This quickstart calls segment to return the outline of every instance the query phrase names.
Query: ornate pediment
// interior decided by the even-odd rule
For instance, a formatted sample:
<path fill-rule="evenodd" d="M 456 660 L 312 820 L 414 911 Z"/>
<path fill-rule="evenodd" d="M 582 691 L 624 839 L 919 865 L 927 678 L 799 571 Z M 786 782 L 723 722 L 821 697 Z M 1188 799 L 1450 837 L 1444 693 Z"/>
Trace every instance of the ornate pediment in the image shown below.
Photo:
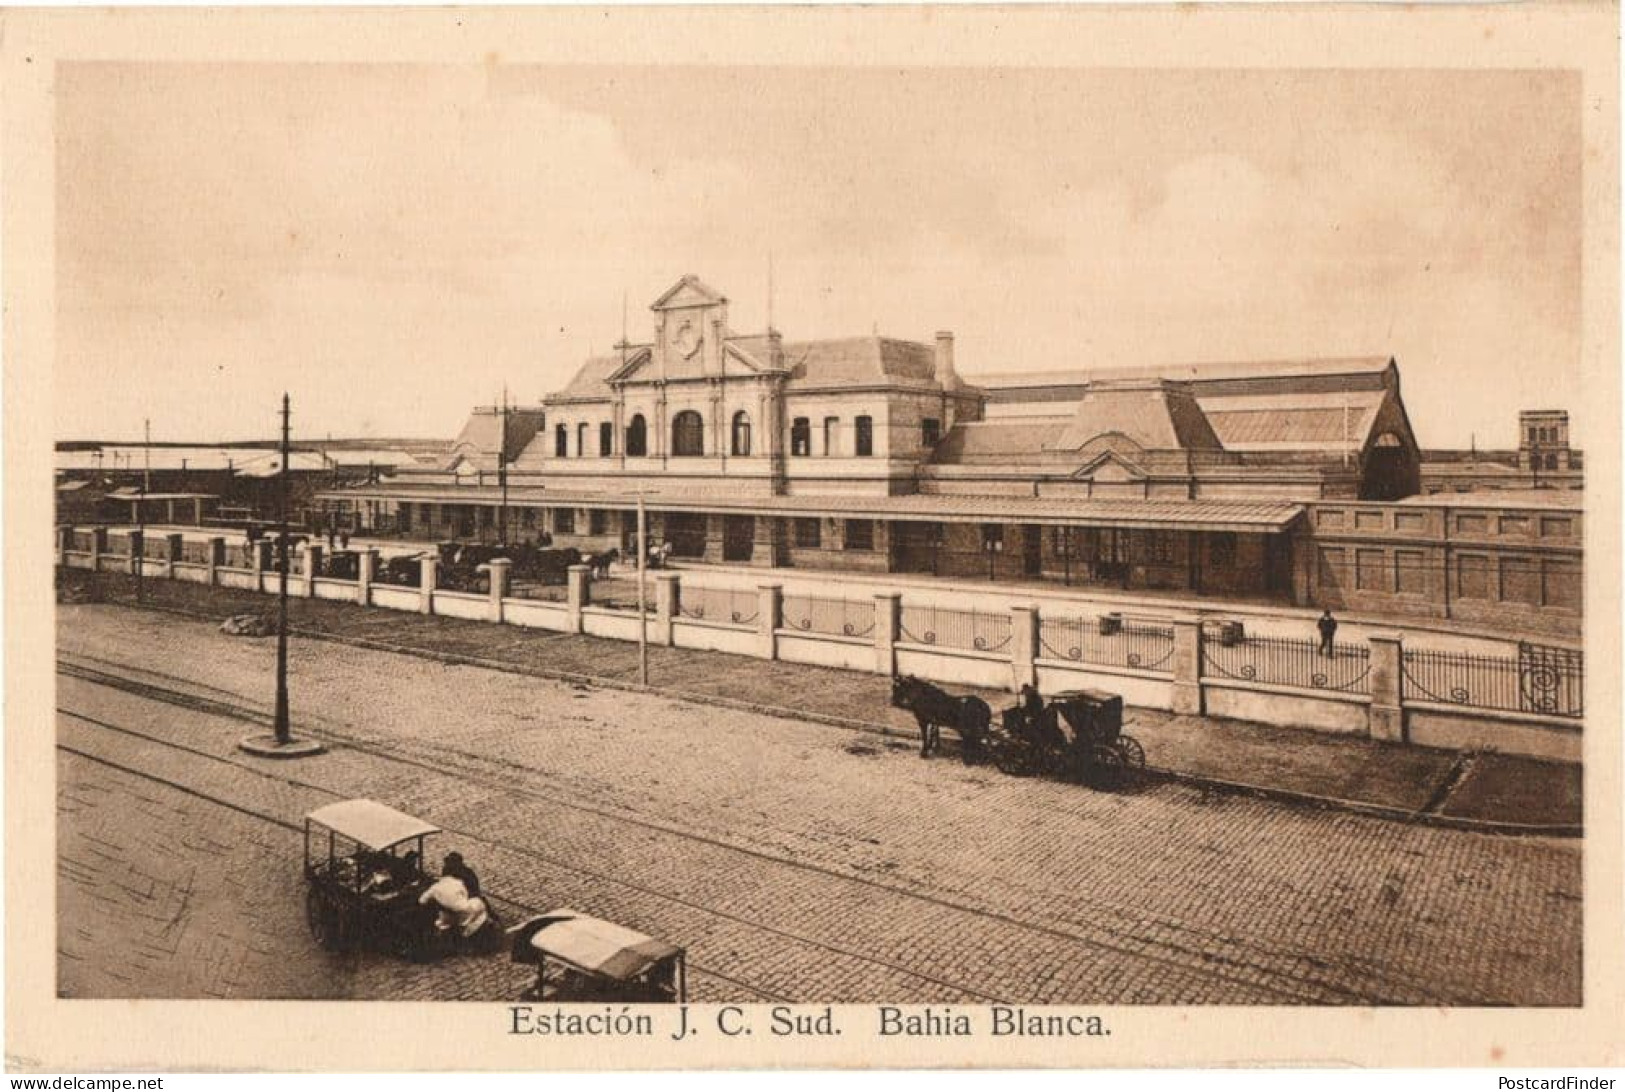
<path fill-rule="evenodd" d="M 1098 482 L 1137 482 L 1146 479 L 1145 471 L 1138 465 L 1117 452 L 1108 450 L 1100 453 L 1080 466 L 1072 475 L 1072 479 Z"/>
<path fill-rule="evenodd" d="M 653 311 L 669 311 L 714 306 L 728 303 L 726 298 L 693 275 L 685 275 L 670 289 L 649 306 Z"/>

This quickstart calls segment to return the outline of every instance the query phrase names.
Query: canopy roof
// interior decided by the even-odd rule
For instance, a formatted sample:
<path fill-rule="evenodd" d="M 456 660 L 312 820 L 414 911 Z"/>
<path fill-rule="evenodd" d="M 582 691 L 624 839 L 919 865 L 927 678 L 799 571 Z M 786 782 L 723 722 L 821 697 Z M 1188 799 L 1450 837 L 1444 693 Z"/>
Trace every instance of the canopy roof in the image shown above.
<path fill-rule="evenodd" d="M 638 976 L 659 962 L 680 954 L 682 949 L 620 925 L 585 915 L 569 909 L 560 909 L 519 926 L 526 931 L 537 925 L 530 941 L 531 947 L 543 955 L 564 961 L 582 970 L 617 980 L 627 980 Z"/>
<path fill-rule="evenodd" d="M 326 805 L 307 814 L 306 819 L 336 832 L 369 849 L 383 850 L 409 839 L 440 832 L 441 828 L 369 799 L 356 799 Z"/>

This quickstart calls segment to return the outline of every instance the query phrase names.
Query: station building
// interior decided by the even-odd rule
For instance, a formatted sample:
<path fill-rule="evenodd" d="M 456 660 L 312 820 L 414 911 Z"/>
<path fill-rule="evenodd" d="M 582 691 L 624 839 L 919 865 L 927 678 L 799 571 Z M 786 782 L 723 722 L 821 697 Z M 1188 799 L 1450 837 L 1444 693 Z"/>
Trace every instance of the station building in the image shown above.
<path fill-rule="evenodd" d="M 792 342 L 773 329 L 743 335 L 730 328 L 727 298 L 688 275 L 651 304 L 651 337 L 586 361 L 564 386 L 530 407 L 476 409 L 439 465 L 402 469 L 382 481 L 322 494 L 321 503 L 359 529 L 424 538 L 539 540 L 591 550 L 634 548 L 637 496 L 643 495 L 653 540 L 669 542 L 678 559 L 749 566 L 930 574 L 990 580 L 1036 580 L 1126 590 L 1150 589 L 1302 604 L 1346 603 L 1324 552 L 1339 533 L 1312 515 L 1315 505 L 1378 511 L 1420 493 L 1421 454 L 1404 407 L 1397 362 L 1388 357 L 960 376 L 951 332 L 918 341 L 871 336 Z M 1367 573 L 1358 602 L 1413 613 L 1438 614 L 1432 590 L 1414 598 L 1389 557 L 1386 584 Z M 1385 548 L 1360 519 L 1362 558 Z M 1448 549 L 1429 562 L 1448 585 Z"/>

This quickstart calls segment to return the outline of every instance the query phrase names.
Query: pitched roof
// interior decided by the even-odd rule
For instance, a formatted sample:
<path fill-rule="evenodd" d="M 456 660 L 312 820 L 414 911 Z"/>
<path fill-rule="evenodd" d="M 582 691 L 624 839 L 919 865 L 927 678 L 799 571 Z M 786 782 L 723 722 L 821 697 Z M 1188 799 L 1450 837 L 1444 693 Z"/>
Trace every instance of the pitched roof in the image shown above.
<path fill-rule="evenodd" d="M 1092 382 L 1132 379 L 1158 378 L 1203 384 L 1245 380 L 1369 376 L 1380 375 L 1394 362 L 1391 356 L 1356 357 L 1250 362 L 1222 362 L 1155 365 L 1087 369 L 1074 371 L 1016 372 L 971 377 L 966 380 L 993 393 L 1017 393 L 1025 389 L 1076 386 Z"/>
<path fill-rule="evenodd" d="M 1299 392 L 1270 395 L 1204 396 L 1198 399 L 1226 451 L 1316 450 L 1336 453 L 1366 446 L 1388 393 L 1383 390 L 1363 391 Z"/>
<path fill-rule="evenodd" d="M 1077 450 L 1098 436 L 1115 432 L 1150 450 L 1220 450 L 1220 442 L 1187 385 L 1154 379 L 1144 380 L 1097 382 L 1090 385 L 1081 398 L 1068 425 L 1052 444 L 1056 450 Z"/>
<path fill-rule="evenodd" d="M 879 336 L 860 337 L 784 343 L 783 349 L 786 363 L 792 371 L 791 387 L 801 387 L 893 381 L 929 382 L 934 378 L 935 352 L 931 345 Z"/>

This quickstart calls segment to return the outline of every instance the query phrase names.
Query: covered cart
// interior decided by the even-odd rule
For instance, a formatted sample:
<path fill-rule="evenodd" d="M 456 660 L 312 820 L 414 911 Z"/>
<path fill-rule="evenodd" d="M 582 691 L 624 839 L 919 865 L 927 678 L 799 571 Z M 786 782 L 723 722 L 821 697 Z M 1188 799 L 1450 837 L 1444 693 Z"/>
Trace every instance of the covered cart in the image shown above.
<path fill-rule="evenodd" d="M 524 995 L 524 1000 L 599 1001 L 638 1003 L 680 1003 L 686 1000 L 685 950 L 625 927 L 565 908 L 526 920 L 510 929 L 512 962 L 537 966 L 536 982 Z"/>
<path fill-rule="evenodd" d="M 304 865 L 307 921 L 313 937 L 328 950 L 364 946 L 405 954 L 414 943 L 422 921 L 417 898 L 430 882 L 423 868 L 424 843 L 441 828 L 369 799 L 355 799 L 326 805 L 306 814 L 304 826 Z"/>

